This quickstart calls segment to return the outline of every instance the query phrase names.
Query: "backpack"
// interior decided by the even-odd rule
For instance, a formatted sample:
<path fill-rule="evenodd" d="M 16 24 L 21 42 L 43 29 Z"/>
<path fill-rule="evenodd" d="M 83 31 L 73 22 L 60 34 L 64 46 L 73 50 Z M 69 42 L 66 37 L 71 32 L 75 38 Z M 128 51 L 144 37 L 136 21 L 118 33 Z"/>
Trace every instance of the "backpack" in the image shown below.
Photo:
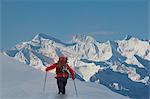
<path fill-rule="evenodd" d="M 57 64 L 56 70 L 56 74 L 62 73 L 61 74 L 67 73 L 68 75 L 69 73 L 68 74 L 68 69 L 67 65 L 63 66 L 58 66 Z"/>

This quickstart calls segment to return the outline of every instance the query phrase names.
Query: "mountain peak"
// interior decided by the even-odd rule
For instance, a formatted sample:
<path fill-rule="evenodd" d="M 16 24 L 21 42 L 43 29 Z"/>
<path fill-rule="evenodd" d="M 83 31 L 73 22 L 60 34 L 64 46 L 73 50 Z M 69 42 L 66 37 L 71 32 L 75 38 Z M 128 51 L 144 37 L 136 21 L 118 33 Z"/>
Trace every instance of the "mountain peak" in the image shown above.
<path fill-rule="evenodd" d="M 82 42 L 94 42 L 95 40 L 93 37 L 80 34 L 75 35 L 73 36 L 73 40 L 72 41 L 77 43 Z"/>
<path fill-rule="evenodd" d="M 43 33 L 39 33 L 31 40 L 34 41 L 41 41 L 41 38 L 48 39 L 56 42 L 59 43 L 66 45 L 66 44 L 61 41 L 60 40 L 53 37 L 49 35 Z"/>
<path fill-rule="evenodd" d="M 39 33 L 32 39 L 37 40 L 41 39 L 39 38 L 51 39 L 53 40 L 54 38 L 56 41 L 56 38 L 55 38 L 43 33 Z"/>
<path fill-rule="evenodd" d="M 129 40 L 133 37 L 131 35 L 126 35 L 125 40 Z"/>

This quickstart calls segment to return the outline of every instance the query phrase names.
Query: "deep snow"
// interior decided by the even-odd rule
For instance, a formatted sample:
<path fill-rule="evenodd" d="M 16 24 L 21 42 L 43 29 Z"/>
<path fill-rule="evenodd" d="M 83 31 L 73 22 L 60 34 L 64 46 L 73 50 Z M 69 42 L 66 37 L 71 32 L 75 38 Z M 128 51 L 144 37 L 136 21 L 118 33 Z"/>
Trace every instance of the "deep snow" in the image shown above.
<path fill-rule="evenodd" d="M 13 59 L 9 57 L 2 55 L 0 55 L 0 68 L 1 72 L 0 79 L 0 95 L 1 95 L 0 99 L 128 99 L 128 97 L 123 96 L 113 92 L 104 86 L 103 85 L 89 82 L 84 82 L 77 80 L 75 80 L 77 86 L 77 90 L 79 95 L 77 98 L 76 96 L 73 84 L 73 82 L 70 78 L 68 81 L 66 88 L 66 92 L 67 94 L 65 96 L 61 95 L 57 95 L 57 90 L 56 79 L 54 78 L 54 74 L 48 73 L 48 76 L 46 86 L 46 90 L 44 94 L 43 89 L 42 91 L 43 87 L 45 73 L 41 71 L 28 66 Z"/>

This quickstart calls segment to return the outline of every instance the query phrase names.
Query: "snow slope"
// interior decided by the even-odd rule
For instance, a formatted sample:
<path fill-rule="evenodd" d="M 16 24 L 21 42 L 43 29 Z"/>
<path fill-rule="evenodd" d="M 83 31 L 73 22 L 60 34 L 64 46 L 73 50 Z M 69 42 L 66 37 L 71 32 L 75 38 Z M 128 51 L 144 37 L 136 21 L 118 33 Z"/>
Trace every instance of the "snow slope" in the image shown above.
<path fill-rule="evenodd" d="M 68 83 L 66 89 L 67 94 L 65 96 L 61 95 L 57 95 L 57 88 L 56 81 L 53 74 L 49 73 L 48 75 L 46 87 L 46 91 L 45 93 L 42 91 L 43 87 L 43 82 L 45 74 L 44 72 L 40 71 L 19 62 L 18 62 L 11 58 L 5 56 L 1 54 L 0 57 L 0 62 L 1 60 L 0 67 L 1 72 L 0 79 L 0 92 L 1 94 L 0 99 L 78 99 L 103 99 L 127 99 L 128 97 L 123 96 L 113 92 L 104 86 L 99 84 L 96 84 L 88 82 L 82 82 L 78 80 L 75 80 L 76 82 L 78 92 L 79 96 L 77 97 L 76 97 L 74 88 L 73 83 L 71 79 L 68 80 Z"/>
<path fill-rule="evenodd" d="M 64 43 L 61 41 L 55 38 L 45 34 L 41 33 L 35 36 L 32 40 L 25 42 L 21 42 L 11 49 L 7 50 L 4 51 L 4 54 L 35 68 L 43 70 L 45 69 L 47 64 L 51 64 L 57 61 L 59 56 L 63 55 L 68 57 L 69 64 L 73 67 L 76 72 L 76 78 L 83 81 L 90 82 L 88 81 L 99 83 L 104 85 L 116 92 L 133 98 L 141 99 L 141 97 L 145 99 L 149 99 L 149 93 L 148 95 L 150 83 L 150 42 L 146 40 L 142 40 L 131 36 L 127 36 L 125 39 L 121 40 L 102 42 L 104 43 L 96 41 L 93 37 L 89 36 L 81 35 L 75 35 L 70 43 Z M 114 81 L 109 79 L 114 78 Z M 130 85 L 134 85 L 131 88 Z M 139 89 L 142 88 L 142 90 Z M 122 87 L 117 87 L 120 86 Z"/>

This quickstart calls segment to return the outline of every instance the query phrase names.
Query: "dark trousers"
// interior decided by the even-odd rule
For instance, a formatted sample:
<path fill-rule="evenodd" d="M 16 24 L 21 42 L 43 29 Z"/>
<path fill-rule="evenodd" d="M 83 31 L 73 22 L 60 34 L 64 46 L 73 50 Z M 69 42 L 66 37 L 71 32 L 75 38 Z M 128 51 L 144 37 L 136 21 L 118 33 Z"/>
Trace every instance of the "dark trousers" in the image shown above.
<path fill-rule="evenodd" d="M 67 78 L 61 77 L 62 78 L 57 78 L 57 83 L 59 92 L 58 93 L 58 94 L 63 93 L 61 94 L 65 94 L 65 89 L 67 82 Z"/>

